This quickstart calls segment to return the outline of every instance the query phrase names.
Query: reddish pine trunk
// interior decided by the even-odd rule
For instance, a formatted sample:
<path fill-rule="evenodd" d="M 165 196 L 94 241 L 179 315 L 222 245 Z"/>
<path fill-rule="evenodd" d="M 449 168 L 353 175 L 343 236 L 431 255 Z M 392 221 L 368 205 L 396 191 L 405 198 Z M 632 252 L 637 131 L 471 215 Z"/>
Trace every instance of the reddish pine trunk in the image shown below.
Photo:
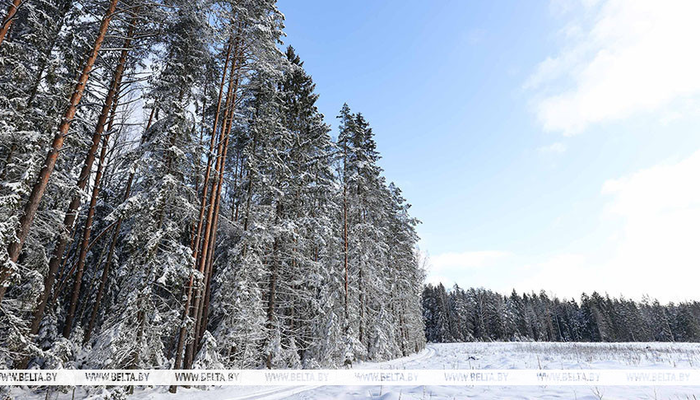
<path fill-rule="evenodd" d="M 224 88 L 227 76 L 227 70 L 230 59 L 233 42 L 231 39 L 227 49 L 227 54 L 221 81 L 214 122 L 212 131 L 208 161 L 203 185 L 202 202 L 200 209 L 197 231 L 193 240 L 192 247 L 195 264 L 193 271 L 197 266 L 199 255 L 199 250 L 202 237 L 202 230 L 204 226 L 204 215 L 207 208 L 208 189 L 216 140 L 216 134 L 221 108 L 221 103 L 223 96 Z M 180 368 L 183 357 L 183 351 L 187 334 L 186 321 L 191 311 L 194 292 L 194 274 L 191 273 L 188 281 L 186 301 L 183 311 L 183 316 L 176 349 L 175 362 L 173 368 L 176 369 Z M 228 109 L 231 88 L 232 78 L 236 69 L 236 60 L 234 59 L 231 66 L 231 78 L 229 78 L 229 88 L 226 103 L 224 109 Z M 219 135 L 219 143 L 223 140 L 223 133 L 224 129 L 222 128 L 222 135 Z M 174 393 L 176 390 L 176 386 L 171 386 L 170 391 Z M 191 358 L 191 355 L 184 358 Z M 188 364 L 187 359 L 184 364 Z"/>
<path fill-rule="evenodd" d="M 196 343 L 199 343 L 206 328 L 208 312 L 208 307 L 211 285 L 211 278 L 213 275 L 213 260 L 216 241 L 223 183 L 223 178 L 229 145 L 231 128 L 232 128 L 236 102 L 238 85 L 238 77 L 234 81 L 231 108 L 228 114 L 228 122 L 226 126 L 225 141 L 223 145 L 223 151 L 217 175 L 218 178 L 216 191 L 213 195 L 213 205 L 214 209 L 212 225 L 210 229 L 211 233 L 210 237 L 209 252 L 204 269 L 205 273 L 204 295 L 202 303 L 198 312 L 196 336 Z"/>
<path fill-rule="evenodd" d="M 97 315 L 108 279 L 111 265 L 123 218 L 121 216 L 116 223 L 115 229 L 104 266 L 98 290 L 91 314 L 88 327 L 85 333 L 83 342 L 84 344 L 88 342 L 91 336 L 96 320 Z M 123 199 L 125 201 L 129 198 L 134 178 L 135 172 L 131 171 L 128 178 Z M 150 114 L 146 128 L 146 133 L 150 128 L 156 108 L 154 107 Z"/>
<path fill-rule="evenodd" d="M 206 207 L 206 201 L 212 164 L 212 159 L 214 150 L 217 127 L 221 109 L 221 103 L 223 95 L 223 91 L 226 79 L 227 70 L 230 58 L 232 45 L 232 40 L 230 39 L 227 49 L 227 53 L 217 102 L 217 106 L 211 136 L 209 152 L 203 186 L 202 201 L 198 221 L 197 230 L 192 243 L 192 249 L 196 260 L 201 238 L 201 232 L 204 219 L 204 214 Z M 235 66 L 235 60 L 234 64 L 233 69 Z"/>
<path fill-rule="evenodd" d="M 365 302 L 363 289 L 363 270 L 361 264 L 359 269 L 358 286 L 358 292 L 360 293 L 359 297 L 360 303 L 360 307 L 359 314 L 360 312 L 359 321 L 359 340 L 362 344 L 365 336 L 364 331 L 365 331 L 364 327 L 365 313 Z"/>
<path fill-rule="evenodd" d="M 229 41 L 224 69 L 222 75 L 215 117 L 211 135 L 210 148 L 204 180 L 201 204 L 196 234 L 193 239 L 192 248 L 196 266 L 192 268 L 204 273 L 205 264 L 199 259 L 205 257 L 208 243 L 208 237 L 204 237 L 201 256 L 199 250 L 203 239 L 202 230 L 208 233 L 211 223 L 209 216 L 213 210 L 213 206 L 209 205 L 208 194 L 211 177 L 212 162 L 214 157 L 217 157 L 216 164 L 217 171 L 220 160 L 221 148 L 226 128 L 228 111 L 232 87 L 232 82 L 235 71 L 236 60 L 234 55 L 231 68 L 231 75 L 224 108 L 225 112 L 224 121 L 219 137 L 215 155 L 216 134 L 221 108 L 221 104 L 226 78 L 228 64 L 230 59 L 233 40 L 233 35 Z M 193 313 L 195 318 L 194 342 L 197 343 L 197 333 L 200 319 L 198 315 L 201 292 L 198 288 L 195 294 L 193 286 L 194 282 L 193 274 L 190 274 L 186 304 L 187 308 L 183 313 L 183 318 Z M 191 342 L 186 349 L 184 366 L 188 369 L 193 359 L 194 346 Z M 178 356 L 183 352 L 180 348 L 181 344 L 184 346 L 185 327 L 183 322 L 179 339 L 176 360 L 179 365 Z M 215 182 L 211 182 L 213 193 L 215 190 Z M 208 208 L 209 211 L 205 220 L 205 212 Z"/>
<path fill-rule="evenodd" d="M 36 182 L 25 205 L 16 234 L 17 240 L 9 244 L 8 249 L 10 261 L 14 263 L 18 260 L 20 252 L 27 237 L 45 190 L 58 158 L 59 152 L 62 148 L 64 140 L 67 135 L 91 72 L 119 0 L 111 0 L 108 10 L 103 18 L 94 44 L 87 61 L 82 70 L 60 125 Z M 0 298 L 1 303 L 6 291 L 5 282 L 9 275 L 9 270 L 5 269 L 0 276 Z"/>
<path fill-rule="evenodd" d="M 79 296 L 87 253 L 89 248 L 91 234 L 96 205 L 101 185 L 101 181 L 105 166 L 108 144 L 112 129 L 116 111 L 116 103 L 114 103 L 107 128 L 107 133 L 103 138 L 101 152 L 92 192 L 90 203 L 83 233 L 83 236 L 80 248 L 79 255 L 70 306 L 66 319 L 63 332 L 63 337 L 68 338 L 70 334 Z"/>
<path fill-rule="evenodd" d="M 235 77 L 238 72 L 236 65 L 239 57 L 239 43 L 237 37 L 235 47 L 233 63 L 225 108 L 226 112 L 224 122 L 219 140 L 219 146 L 217 150 L 217 160 L 215 168 L 216 172 L 212 184 L 212 191 L 209 201 L 210 205 L 208 210 L 201 254 L 199 258 L 199 270 L 206 279 L 208 272 L 207 268 L 209 258 L 213 256 L 215 232 L 218 220 L 219 202 L 223 180 L 223 174 L 235 107 L 238 81 Z M 207 280 L 202 287 L 197 289 L 193 309 L 195 320 L 194 341 L 188 345 L 185 360 L 185 368 L 189 369 L 193 361 L 195 351 L 198 347 L 198 333 L 201 329 L 202 317 L 203 291 L 206 291 Z"/>
<path fill-rule="evenodd" d="M 134 33 L 138 9 L 136 9 L 124 45 L 118 64 L 115 69 L 113 78 L 92 138 L 92 143 L 81 171 L 77 185 L 80 191 L 84 190 L 89 180 L 90 174 L 109 113 L 116 105 L 116 98 L 122 79 L 128 53 Z M 49 298 L 54 284 L 56 275 L 68 242 L 68 236 L 76 219 L 81 201 L 79 192 L 72 199 L 63 221 L 63 233 L 59 237 L 49 264 L 49 271 L 44 280 L 44 289 L 38 306 L 34 313 L 31 328 L 32 335 L 37 333 Z"/>
<path fill-rule="evenodd" d="M 14 17 L 18 9 L 22 2 L 22 0 L 14 0 L 10 6 L 6 15 L 2 22 L 0 29 L 0 45 L 2 44 L 7 33 L 10 27 L 14 21 Z"/>

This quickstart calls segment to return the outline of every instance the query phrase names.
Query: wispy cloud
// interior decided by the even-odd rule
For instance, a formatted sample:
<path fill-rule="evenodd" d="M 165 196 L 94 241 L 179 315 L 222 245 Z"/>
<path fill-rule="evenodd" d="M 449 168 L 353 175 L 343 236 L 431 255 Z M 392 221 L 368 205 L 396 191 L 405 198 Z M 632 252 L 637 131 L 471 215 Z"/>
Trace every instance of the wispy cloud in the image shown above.
<path fill-rule="evenodd" d="M 606 233 L 611 239 L 604 245 L 611 246 L 604 251 L 600 248 L 576 249 L 572 252 L 553 249 L 551 253 L 533 256 L 504 251 L 476 251 L 460 253 L 446 253 L 433 258 L 430 282 L 441 282 L 450 286 L 455 282 L 463 286 L 483 286 L 504 292 L 516 287 L 517 291 L 546 290 L 565 297 L 579 297 L 582 292 L 596 291 L 616 296 L 622 295 L 639 299 L 645 293 L 665 301 L 698 300 L 696 271 L 700 265 L 700 185 L 696 184 L 700 168 L 700 150 L 687 158 L 668 162 L 609 180 L 602 184 L 600 195 L 606 202 L 602 212 L 591 217 L 610 223 Z"/>
<path fill-rule="evenodd" d="M 579 12 L 568 5 L 564 8 L 560 2 L 552 2 L 564 18 L 570 19 L 562 33 L 565 44 L 558 54 L 541 62 L 525 83 L 526 88 L 532 90 L 534 111 L 545 129 L 571 135 L 579 133 L 592 124 L 626 118 L 636 113 L 656 110 L 677 98 L 700 95 L 700 52 L 695 51 L 700 30 L 697 18 L 700 13 L 700 2 L 693 0 L 606 0 L 599 2 L 583 1 L 578 7 L 589 12 Z"/>
<path fill-rule="evenodd" d="M 700 188 L 697 184 L 697 177 L 700 170 L 700 150 L 682 161 L 665 164 L 642 170 L 622 178 L 605 182 L 602 193 L 613 198 L 606 211 L 611 215 L 623 218 L 623 227 L 620 231 L 617 253 L 607 264 L 610 279 L 617 281 L 629 291 L 652 290 L 664 292 L 670 298 L 690 299 L 698 297 L 696 271 L 700 262 Z"/>

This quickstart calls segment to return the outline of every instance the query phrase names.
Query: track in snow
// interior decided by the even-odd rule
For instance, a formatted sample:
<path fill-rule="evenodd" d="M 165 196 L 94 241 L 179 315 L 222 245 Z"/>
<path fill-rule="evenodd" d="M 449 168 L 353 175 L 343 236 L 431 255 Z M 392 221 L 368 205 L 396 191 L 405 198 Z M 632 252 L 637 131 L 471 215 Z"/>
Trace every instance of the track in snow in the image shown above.
<path fill-rule="evenodd" d="M 697 369 L 700 364 L 700 344 L 678 343 L 496 343 L 471 343 L 431 344 L 422 352 L 405 358 L 379 363 L 360 363 L 353 368 L 358 369 L 529 369 L 535 368 L 548 369 Z M 550 385 L 546 386 L 516 386 L 510 387 L 488 386 L 337 386 L 293 387 L 252 391 L 236 398 L 228 390 L 220 397 L 226 399 L 308 400 L 329 399 L 354 400 L 371 398 L 384 400 L 437 399 L 463 399 L 467 398 L 491 400 L 506 398 L 529 399 L 571 399 L 586 400 L 617 399 L 695 399 L 700 391 L 700 387 L 680 386 L 653 387 L 611 386 L 605 387 L 565 386 Z"/>
<path fill-rule="evenodd" d="M 304 386 L 284 387 L 264 388 L 243 394 L 230 397 L 224 397 L 228 400 L 274 400 L 283 399 L 310 391 L 330 387 L 318 386 Z M 403 369 L 420 368 L 419 365 L 437 354 L 433 347 L 428 347 L 419 353 L 394 360 L 376 363 L 358 363 L 354 369 Z"/>

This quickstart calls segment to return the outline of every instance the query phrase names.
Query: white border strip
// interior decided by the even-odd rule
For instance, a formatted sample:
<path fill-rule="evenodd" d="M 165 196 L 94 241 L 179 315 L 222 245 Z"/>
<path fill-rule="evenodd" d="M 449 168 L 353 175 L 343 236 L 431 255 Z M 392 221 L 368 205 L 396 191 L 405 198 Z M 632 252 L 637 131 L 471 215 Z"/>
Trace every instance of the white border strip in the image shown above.
<path fill-rule="evenodd" d="M 0 370 L 0 386 L 128 386 L 132 385 L 155 386 L 161 385 L 228 386 L 297 386 L 311 385 L 350 386 L 420 386 L 424 385 L 439 386 L 681 386 L 700 386 L 700 369 L 646 369 L 624 370 L 514 370 L 381 370 L 349 369 L 345 370 Z"/>

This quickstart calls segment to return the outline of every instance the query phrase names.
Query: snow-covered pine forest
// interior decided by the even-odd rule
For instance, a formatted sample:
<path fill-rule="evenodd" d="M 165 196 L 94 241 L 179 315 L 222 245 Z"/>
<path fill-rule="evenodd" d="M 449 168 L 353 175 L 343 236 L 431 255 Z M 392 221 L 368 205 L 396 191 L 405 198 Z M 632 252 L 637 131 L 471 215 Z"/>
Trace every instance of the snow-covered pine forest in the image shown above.
<path fill-rule="evenodd" d="M 315 106 L 314 84 L 295 51 L 282 43 L 284 18 L 272 0 L 16 0 L 3 14 L 0 51 L 0 368 L 261 368 L 338 366 L 356 360 L 384 360 L 420 351 L 425 343 L 420 297 L 423 275 L 416 249 L 415 221 L 400 190 L 383 177 L 372 129 L 363 116 L 344 105 L 338 116 L 339 131 L 334 132 Z"/>
<path fill-rule="evenodd" d="M 436 343 L 483 341 L 600 342 L 700 342 L 700 302 L 693 301 L 661 305 L 657 300 L 645 296 L 641 302 L 623 298 L 614 298 L 594 292 L 589 295 L 583 293 L 579 302 L 573 299 L 560 299 L 543 292 L 518 294 L 514 289 L 510 295 L 504 295 L 482 288 L 463 289 L 456 285 L 447 291 L 441 283 L 436 286 L 429 284 L 423 289 L 422 300 L 427 341 Z"/>

